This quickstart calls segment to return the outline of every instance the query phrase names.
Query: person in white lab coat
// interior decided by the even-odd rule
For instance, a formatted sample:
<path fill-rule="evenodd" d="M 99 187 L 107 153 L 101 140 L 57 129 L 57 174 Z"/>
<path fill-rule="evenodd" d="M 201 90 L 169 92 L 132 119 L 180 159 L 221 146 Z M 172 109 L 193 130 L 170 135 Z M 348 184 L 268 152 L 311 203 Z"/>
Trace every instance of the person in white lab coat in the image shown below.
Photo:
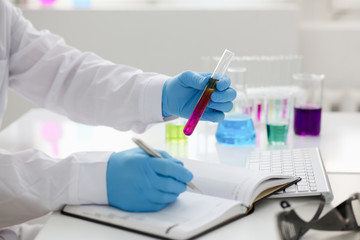
<path fill-rule="evenodd" d="M 5 112 L 8 87 L 12 89 L 37 105 L 67 116 L 74 121 L 91 125 L 106 125 L 119 130 L 132 130 L 136 132 L 142 132 L 153 123 L 162 122 L 175 116 L 188 118 L 209 78 L 209 75 L 187 71 L 174 77 L 153 73 L 143 72 L 139 69 L 107 61 L 92 53 L 85 53 L 67 45 L 62 38 L 47 31 L 38 31 L 22 15 L 21 11 L 6 0 L 0 0 L 0 120 Z M 0 148 L 0 230 L 0 239 L 12 235 L 6 227 L 21 223 L 59 209 L 66 204 L 108 204 L 129 211 L 157 211 L 174 201 L 181 192 L 185 191 L 186 185 L 192 178 L 192 174 L 166 152 L 162 152 L 166 160 L 152 158 L 139 149 L 132 149 L 122 152 L 77 152 L 63 159 L 55 159 L 40 151 L 31 149 L 13 153 Z M 225 112 L 231 110 L 236 93 L 230 86 L 230 80 L 225 76 L 219 83 L 210 103 L 203 117 L 204 120 L 219 121 L 223 119 Z"/>

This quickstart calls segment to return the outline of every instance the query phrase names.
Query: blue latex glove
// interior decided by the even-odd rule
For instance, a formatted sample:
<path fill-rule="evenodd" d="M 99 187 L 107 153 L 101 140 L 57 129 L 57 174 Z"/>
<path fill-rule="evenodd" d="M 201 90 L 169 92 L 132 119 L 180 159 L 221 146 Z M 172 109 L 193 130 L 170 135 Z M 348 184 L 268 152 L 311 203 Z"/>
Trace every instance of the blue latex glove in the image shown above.
<path fill-rule="evenodd" d="M 207 83 L 211 76 L 211 73 L 197 73 L 189 71 L 186 71 L 166 81 L 163 88 L 162 95 L 162 113 L 164 117 L 175 116 L 186 118 L 189 118 L 195 107 Z M 224 118 L 224 112 L 228 112 L 232 109 L 233 105 L 232 101 L 236 98 L 236 91 L 232 88 L 230 88 L 230 80 L 225 74 L 217 84 L 215 92 L 211 95 L 211 99 L 201 119 L 209 121 L 218 122 L 222 121 Z"/>
<path fill-rule="evenodd" d="M 114 153 L 110 156 L 107 168 L 107 192 L 109 205 L 128 211 L 143 212 L 156 211 L 161 209 L 177 199 L 178 195 L 186 190 L 186 182 L 190 182 L 193 177 L 192 173 L 183 167 L 183 164 L 173 158 L 167 153 L 163 151 L 159 151 L 164 158 L 157 158 L 151 157 L 139 148 L 135 148 L 122 152 Z"/>

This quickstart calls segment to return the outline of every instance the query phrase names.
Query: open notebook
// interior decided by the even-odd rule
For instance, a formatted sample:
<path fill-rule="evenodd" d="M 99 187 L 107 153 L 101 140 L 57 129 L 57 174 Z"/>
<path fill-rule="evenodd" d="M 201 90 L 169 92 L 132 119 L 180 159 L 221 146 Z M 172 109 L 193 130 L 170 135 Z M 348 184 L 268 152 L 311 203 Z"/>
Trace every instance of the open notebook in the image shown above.
<path fill-rule="evenodd" d="M 178 199 L 161 211 L 146 213 L 136 213 L 123 211 L 109 206 L 99 205 L 82 205 L 80 206 L 68 205 L 63 208 L 62 213 L 80 218 L 130 230 L 164 238 L 173 239 L 188 239 L 234 219 L 245 215 L 249 212 L 255 202 L 295 183 L 301 179 L 290 176 L 277 175 L 221 164 L 203 162 L 199 161 L 183 160 L 185 167 L 189 169 L 194 175 L 193 183 L 201 190 L 203 194 L 195 193 L 190 189 L 186 192 L 180 195 Z"/>

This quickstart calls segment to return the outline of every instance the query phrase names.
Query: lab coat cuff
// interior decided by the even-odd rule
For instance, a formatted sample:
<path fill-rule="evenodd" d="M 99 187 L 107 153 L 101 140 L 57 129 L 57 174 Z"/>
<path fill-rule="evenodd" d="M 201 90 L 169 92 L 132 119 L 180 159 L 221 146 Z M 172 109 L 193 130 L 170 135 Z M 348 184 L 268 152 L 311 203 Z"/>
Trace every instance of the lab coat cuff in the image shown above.
<path fill-rule="evenodd" d="M 78 200 L 80 204 L 108 204 L 107 194 L 106 179 L 106 175 L 108 160 L 112 152 L 88 152 L 82 157 L 86 157 L 85 161 L 80 164 L 78 172 Z"/>
<path fill-rule="evenodd" d="M 145 122 L 150 123 L 162 122 L 165 120 L 164 119 L 162 115 L 162 90 L 165 83 L 170 77 L 165 75 L 160 75 L 160 74 L 151 78 L 148 83 L 145 89 L 144 94 L 143 108 L 144 112 L 144 118 Z"/>

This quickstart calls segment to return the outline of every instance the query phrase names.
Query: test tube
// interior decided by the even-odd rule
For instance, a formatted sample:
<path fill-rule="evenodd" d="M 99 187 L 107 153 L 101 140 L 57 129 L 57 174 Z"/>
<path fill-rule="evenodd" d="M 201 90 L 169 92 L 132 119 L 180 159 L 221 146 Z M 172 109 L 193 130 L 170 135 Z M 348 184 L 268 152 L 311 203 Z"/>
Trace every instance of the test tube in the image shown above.
<path fill-rule="evenodd" d="M 234 53 L 226 49 L 225 50 L 216 67 L 201 96 L 194 109 L 183 130 L 184 134 L 190 136 L 193 132 L 196 126 L 204 112 L 207 106 L 210 101 L 211 94 L 216 90 L 216 85 L 219 80 L 225 73 L 234 55 Z"/>

